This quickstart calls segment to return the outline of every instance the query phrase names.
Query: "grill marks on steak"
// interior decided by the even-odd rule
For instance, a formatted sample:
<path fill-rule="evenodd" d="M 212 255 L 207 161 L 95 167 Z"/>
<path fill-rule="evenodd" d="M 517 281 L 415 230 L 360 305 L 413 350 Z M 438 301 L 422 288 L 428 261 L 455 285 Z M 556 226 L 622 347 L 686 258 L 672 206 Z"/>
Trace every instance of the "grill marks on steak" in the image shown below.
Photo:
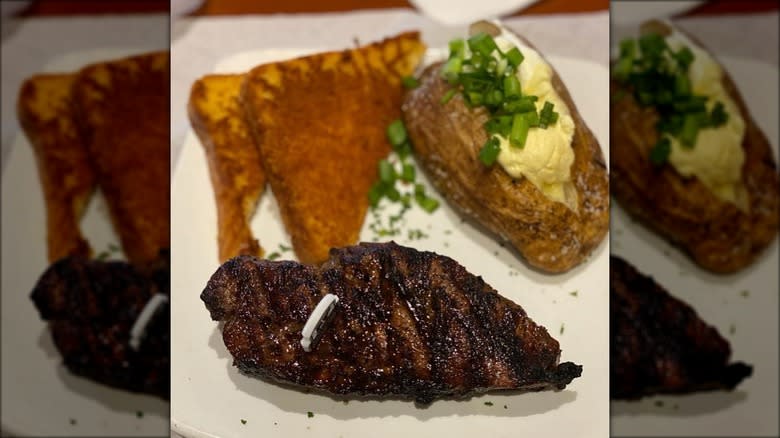
<path fill-rule="evenodd" d="M 702 321 L 691 307 L 672 296 L 651 278 L 642 274 L 624 260 L 612 255 L 610 260 L 611 332 L 611 356 L 610 361 L 611 379 L 610 390 L 612 399 L 634 399 L 658 393 L 685 393 L 697 391 L 722 389 L 731 390 L 745 378 L 752 374 L 752 367 L 741 362 L 729 364 L 731 351 L 728 342 L 711 326 Z"/>
<path fill-rule="evenodd" d="M 224 321 L 223 339 L 238 368 L 248 375 L 344 394 L 411 397 L 423 404 L 443 396 L 460 396 L 496 389 L 561 389 L 581 374 L 581 366 L 568 362 L 559 365 L 560 345 L 541 327 L 530 320 L 520 306 L 502 297 L 479 277 L 472 275 L 451 258 L 399 246 L 394 243 L 362 245 L 331 250 L 330 258 L 319 267 L 307 266 L 292 262 L 272 262 L 243 255 L 229 260 L 212 276 L 201 296 L 213 320 Z M 312 352 L 306 354 L 300 344 L 301 329 L 319 300 L 328 293 L 338 295 L 339 302 Z"/>
<path fill-rule="evenodd" d="M 170 376 L 170 311 L 167 305 L 158 309 L 146 329 L 138 352 L 129 347 L 130 331 L 138 316 L 152 296 L 158 293 L 169 295 L 169 257 L 165 252 L 160 259 L 141 268 L 119 261 L 104 262 L 75 257 L 66 257 L 52 264 L 41 277 L 33 290 L 31 297 L 43 320 L 48 320 L 54 342 L 70 372 L 111 386 L 137 392 L 151 393 L 165 399 L 169 398 Z"/>

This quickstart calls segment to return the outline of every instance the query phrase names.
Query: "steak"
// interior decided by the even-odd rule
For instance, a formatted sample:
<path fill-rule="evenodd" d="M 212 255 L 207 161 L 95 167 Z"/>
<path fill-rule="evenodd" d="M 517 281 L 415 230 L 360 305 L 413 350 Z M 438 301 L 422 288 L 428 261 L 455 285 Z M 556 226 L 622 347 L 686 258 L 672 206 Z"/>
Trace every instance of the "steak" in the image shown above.
<path fill-rule="evenodd" d="M 752 374 L 752 367 L 741 362 L 729 364 L 730 345 L 714 328 L 700 319 L 693 308 L 672 296 L 651 278 L 642 274 L 621 258 L 612 255 L 610 265 L 611 327 L 610 390 L 612 399 L 635 399 L 658 393 L 687 393 L 697 391 L 725 389 L 732 390 L 745 378 Z"/>
<path fill-rule="evenodd" d="M 462 397 L 491 390 L 529 390 L 562 389 L 581 373 L 582 367 L 570 362 L 559 364 L 560 348 L 544 327 L 535 324 L 520 306 L 501 296 L 481 279 L 450 258 L 430 252 L 422 252 L 391 243 L 362 243 L 356 246 L 330 250 L 330 259 L 318 266 L 309 266 L 290 261 L 274 262 L 241 255 L 226 262 L 213 274 L 201 296 L 213 320 L 224 322 L 223 339 L 239 370 L 246 375 L 342 395 L 360 395 L 411 398 L 424 405 L 442 397 Z M 301 331 L 313 309 L 326 294 L 335 294 L 339 300 L 310 353 L 301 347 Z"/>
<path fill-rule="evenodd" d="M 127 390 L 152 394 L 169 400 L 170 374 L 170 311 L 167 305 L 160 306 L 149 321 L 137 351 L 130 346 L 130 331 L 139 315 L 154 294 L 170 295 L 169 257 L 166 250 L 159 260 L 139 268 L 125 262 L 88 260 L 80 257 L 66 257 L 52 264 L 43 274 L 34 288 L 31 297 L 42 318 L 48 321 L 54 343 L 61 354 L 67 368 L 73 373 L 107 385 Z"/>

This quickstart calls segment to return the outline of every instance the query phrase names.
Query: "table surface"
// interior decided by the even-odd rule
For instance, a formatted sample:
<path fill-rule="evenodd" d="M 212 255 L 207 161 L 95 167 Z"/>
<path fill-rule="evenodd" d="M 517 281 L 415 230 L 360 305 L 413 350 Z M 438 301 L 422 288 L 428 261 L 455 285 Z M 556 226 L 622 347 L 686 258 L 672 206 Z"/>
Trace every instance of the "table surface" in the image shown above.
<path fill-rule="evenodd" d="M 363 9 L 414 8 L 408 0 L 330 0 L 326 2 L 315 0 L 287 0 L 283 2 L 255 2 L 228 0 L 205 0 L 200 8 L 192 13 L 196 16 L 257 14 L 330 12 Z M 85 1 L 61 0 L 37 0 L 21 14 L 25 16 L 65 15 L 103 13 L 134 13 L 167 12 L 169 8 L 169 0 L 114 0 L 110 2 L 98 0 Z M 513 13 L 517 15 L 585 12 L 605 10 L 609 8 L 609 0 L 579 0 L 575 2 L 568 0 L 542 0 Z M 758 12 L 778 10 L 778 3 L 764 0 L 734 1 L 715 0 L 705 3 L 682 15 L 690 16 L 726 13 Z"/>

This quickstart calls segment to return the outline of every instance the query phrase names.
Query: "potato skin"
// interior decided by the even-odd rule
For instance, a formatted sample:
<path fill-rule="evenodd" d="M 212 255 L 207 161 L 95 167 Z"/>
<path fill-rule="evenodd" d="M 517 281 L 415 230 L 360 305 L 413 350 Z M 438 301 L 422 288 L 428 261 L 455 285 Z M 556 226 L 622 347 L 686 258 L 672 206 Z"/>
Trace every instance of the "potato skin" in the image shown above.
<path fill-rule="evenodd" d="M 604 239 L 609 223 L 609 195 L 607 167 L 599 144 L 580 116 L 567 90 L 557 74 L 553 75 L 553 86 L 568 106 L 575 124 L 575 132 L 572 145 L 576 156 L 571 168 L 572 180 L 578 194 L 578 213 L 569 210 L 564 204 L 550 200 L 526 178 L 512 178 L 498 163 L 488 168 L 478 160 L 479 151 L 488 138 L 483 125 L 489 117 L 484 108 L 468 109 L 459 93 L 443 106 L 439 100 L 451 88 L 439 75 L 440 63 L 428 67 L 422 75 L 420 86 L 407 92 L 402 109 L 404 121 L 413 144 L 416 158 L 437 190 L 463 215 L 469 217 L 516 248 L 530 265 L 549 273 L 562 273 L 583 262 L 590 253 Z"/>
<path fill-rule="evenodd" d="M 746 124 L 745 136 L 742 144 L 746 155 L 742 176 L 749 200 L 749 212 L 742 212 L 735 205 L 717 198 L 698 178 L 684 178 L 669 164 L 654 166 L 649 159 L 649 154 L 659 137 L 655 127 L 658 115 L 654 108 L 641 108 L 631 94 L 631 90 L 612 80 L 610 90 L 612 98 L 610 118 L 611 134 L 611 180 L 612 194 L 621 206 L 649 228 L 684 249 L 701 267 L 716 273 L 733 273 L 751 264 L 772 241 L 778 232 L 778 173 L 769 143 L 751 116 L 736 86 L 724 69 L 723 83 L 726 90 L 736 103 Z"/>

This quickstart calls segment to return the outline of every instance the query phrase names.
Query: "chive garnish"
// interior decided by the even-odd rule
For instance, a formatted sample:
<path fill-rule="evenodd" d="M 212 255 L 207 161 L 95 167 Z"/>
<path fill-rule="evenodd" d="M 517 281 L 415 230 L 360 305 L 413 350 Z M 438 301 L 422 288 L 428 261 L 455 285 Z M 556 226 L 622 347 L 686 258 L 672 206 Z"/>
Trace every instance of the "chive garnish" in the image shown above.
<path fill-rule="evenodd" d="M 655 165 L 661 165 L 667 161 L 671 151 L 671 144 L 668 138 L 663 137 L 659 140 L 652 149 L 650 154 L 650 158 L 651 162 Z"/>
<path fill-rule="evenodd" d="M 402 168 L 401 179 L 406 182 L 414 182 L 416 174 L 414 166 L 408 163 L 403 163 Z"/>
<path fill-rule="evenodd" d="M 523 148 L 525 144 L 530 126 L 527 118 L 522 114 L 516 114 L 513 118 L 512 126 L 509 138 L 511 146 Z"/>
<path fill-rule="evenodd" d="M 500 50 L 492 36 L 481 32 L 468 39 L 467 44 L 461 39 L 452 40 L 449 45 L 450 51 L 448 59 L 442 68 L 441 74 L 453 87 L 442 96 L 441 103 L 446 105 L 457 92 L 461 93 L 465 104 L 469 107 L 486 107 L 490 116 L 485 128 L 491 138 L 498 136 L 508 139 L 512 146 L 520 148 L 524 147 L 530 128 L 545 128 L 556 123 L 558 116 L 552 103 L 546 101 L 541 114 L 536 107 L 537 96 L 523 95 L 520 81 L 517 75 L 518 68 L 525 58 L 518 46 L 504 52 Z M 495 142 L 487 141 L 480 151 L 479 159 L 486 166 L 492 166 L 498 154 L 496 148 L 500 148 L 500 142 L 497 137 Z M 466 44 L 468 45 L 469 52 L 467 57 Z"/>
<path fill-rule="evenodd" d="M 721 102 L 714 102 L 711 111 L 707 111 L 708 96 L 695 95 L 687 72 L 694 59 L 694 54 L 687 46 L 676 51 L 669 47 L 664 37 L 657 34 L 651 33 L 643 35 L 636 40 L 628 39 L 621 42 L 619 57 L 613 68 L 612 74 L 615 80 L 623 84 L 634 97 L 641 106 L 651 106 L 657 110 L 659 117 L 656 128 L 659 134 L 670 136 L 677 139 L 683 147 L 694 148 L 700 129 L 715 128 L 727 123 L 728 117 Z M 668 158 L 671 144 L 662 137 L 650 152 L 650 159 L 653 164 L 658 165 L 665 163 Z"/>
<path fill-rule="evenodd" d="M 307 417 L 309 418 L 313 418 L 314 416 L 313 412 L 309 411 L 307 413 Z"/>
<path fill-rule="evenodd" d="M 480 161 L 486 166 L 491 166 L 496 160 L 500 152 L 500 144 L 498 139 L 494 137 L 490 137 L 480 151 L 479 156 Z"/>
<path fill-rule="evenodd" d="M 378 169 L 379 177 L 381 182 L 388 185 L 392 185 L 395 181 L 397 177 L 396 173 L 391 164 L 386 160 L 381 160 L 378 165 Z"/>
<path fill-rule="evenodd" d="M 458 91 L 455 89 L 450 89 L 443 95 L 440 101 L 441 104 L 445 104 L 449 102 L 455 95 Z"/>
<path fill-rule="evenodd" d="M 403 123 L 399 118 L 388 125 L 386 132 L 388 139 L 393 146 L 399 146 L 403 144 L 407 139 L 407 133 L 405 127 Z"/>
<path fill-rule="evenodd" d="M 402 191 L 405 184 L 398 185 L 402 190 L 395 186 L 399 180 L 405 183 L 414 183 L 416 176 L 416 170 L 412 163 L 407 160 L 413 148 L 402 120 L 398 119 L 389 124 L 386 131 L 388 141 L 392 146 L 398 157 L 399 161 L 392 161 L 388 159 L 381 160 L 377 166 L 378 179 L 372 186 L 367 194 L 370 206 L 376 210 L 382 198 L 386 198 L 393 202 L 400 202 L 403 206 L 405 212 L 412 205 L 412 198 L 411 185 L 406 191 Z M 440 202 L 423 194 L 419 194 L 415 191 L 414 197 L 418 204 L 426 211 L 430 213 L 437 209 Z"/>
<path fill-rule="evenodd" d="M 413 89 L 418 87 L 420 83 L 418 79 L 412 76 L 406 76 L 402 78 L 402 84 L 405 88 L 409 89 Z"/>

